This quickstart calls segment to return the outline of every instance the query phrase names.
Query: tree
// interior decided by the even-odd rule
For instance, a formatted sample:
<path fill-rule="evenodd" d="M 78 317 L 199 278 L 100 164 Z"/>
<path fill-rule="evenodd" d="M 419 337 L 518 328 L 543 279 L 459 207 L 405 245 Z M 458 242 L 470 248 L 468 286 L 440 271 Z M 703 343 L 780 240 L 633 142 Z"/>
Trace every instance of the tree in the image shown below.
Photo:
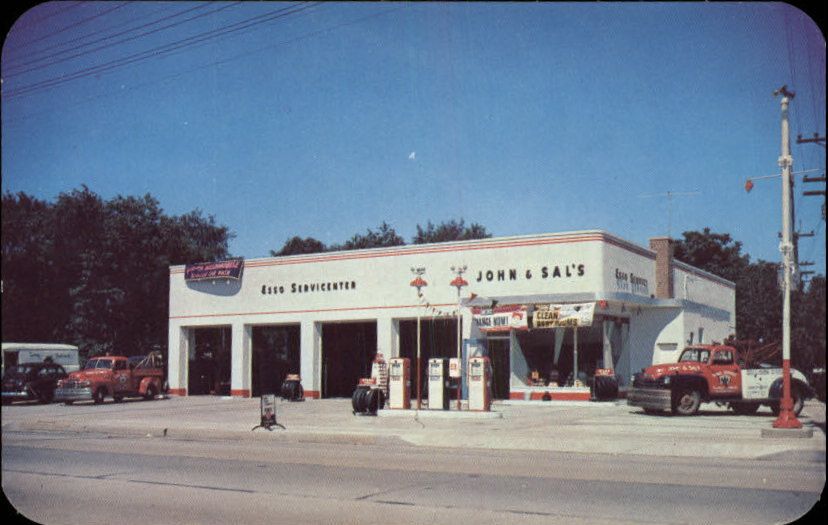
<path fill-rule="evenodd" d="M 465 226 L 464 219 L 461 218 L 459 222 L 453 219 L 447 222 L 443 222 L 436 226 L 429 220 L 425 229 L 421 225 L 417 224 L 417 232 L 412 241 L 413 244 L 420 244 L 445 242 L 465 240 L 489 238 L 491 234 L 487 232 L 485 227 L 477 223 L 473 223 L 469 226 Z"/>
<path fill-rule="evenodd" d="M 734 241 L 729 234 L 712 233 L 709 228 L 705 228 L 703 232 L 693 231 L 683 232 L 684 239 L 676 242 L 674 255 L 676 259 L 732 281 L 736 282 L 749 262 L 749 256 L 741 254 L 741 242 Z"/>
<path fill-rule="evenodd" d="M 294 236 L 286 241 L 283 246 L 278 252 L 271 250 L 270 253 L 272 257 L 302 254 L 307 254 L 318 253 L 326 251 L 325 245 L 319 240 L 310 237 L 302 238 L 298 236 Z"/>
<path fill-rule="evenodd" d="M 369 229 L 365 235 L 356 234 L 353 236 L 341 246 L 331 247 L 331 251 L 336 249 L 345 250 L 352 250 L 382 247 L 400 246 L 405 244 L 403 238 L 397 234 L 393 227 L 383 222 L 376 231 Z"/>
<path fill-rule="evenodd" d="M 25 342 L 65 342 L 77 344 L 85 355 L 114 351 L 128 355 L 144 353 L 157 346 L 164 348 L 167 340 L 169 277 L 169 265 L 218 260 L 228 257 L 228 241 L 233 235 L 227 227 L 217 225 L 213 216 L 205 217 L 197 210 L 181 216 L 166 216 L 154 197 L 115 197 L 107 202 L 84 186 L 76 190 L 61 194 L 53 204 L 40 201 L 22 193 L 3 195 L 2 279 L 4 288 L 2 299 L 4 339 Z"/>

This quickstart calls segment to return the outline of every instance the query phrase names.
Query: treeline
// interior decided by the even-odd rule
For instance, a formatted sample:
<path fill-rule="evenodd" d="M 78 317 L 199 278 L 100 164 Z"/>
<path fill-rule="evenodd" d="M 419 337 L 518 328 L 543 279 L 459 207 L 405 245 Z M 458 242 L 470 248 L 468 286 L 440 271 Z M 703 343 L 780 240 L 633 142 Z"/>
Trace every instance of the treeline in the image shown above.
<path fill-rule="evenodd" d="M 316 238 L 294 236 L 286 241 L 280 250 L 271 250 L 270 254 L 275 257 L 280 256 L 317 253 L 331 251 L 353 250 L 382 247 L 400 246 L 406 244 L 403 238 L 388 223 L 384 222 L 375 229 L 368 229 L 365 234 L 355 234 L 343 243 L 327 246 Z M 435 225 L 429 220 L 425 227 L 417 224 L 417 232 L 411 240 L 411 244 L 423 244 L 488 238 L 492 236 L 484 226 L 476 223 L 466 226 L 464 219 L 456 220 L 452 219 Z"/>
<path fill-rule="evenodd" d="M 109 351 L 130 355 L 146 353 L 154 348 L 167 348 L 169 265 L 218 260 L 228 256 L 228 241 L 234 236 L 227 227 L 216 224 L 215 219 L 197 210 L 180 216 L 166 215 L 153 197 L 116 197 L 106 201 L 85 187 L 59 195 L 55 202 L 49 203 L 22 193 L 4 193 L 2 201 L 2 341 L 27 342 L 61 342 L 79 345 L 85 355 L 95 355 Z"/>
<path fill-rule="evenodd" d="M 694 231 L 683 232 L 683 239 L 677 240 L 674 257 L 679 260 L 734 282 L 736 286 L 736 338 L 740 340 L 782 344 L 782 292 L 779 283 L 779 263 L 760 260 L 752 262 L 749 255 L 742 253 L 742 244 L 725 233 L 715 233 L 706 228 L 702 232 Z M 826 351 L 826 278 L 818 274 L 807 283 L 799 283 L 791 293 L 791 354 L 792 366 L 809 373 L 813 368 L 824 368 Z M 680 297 L 681 283 L 674 283 L 676 295 Z M 777 358 L 777 362 L 781 362 L 781 353 Z"/>
<path fill-rule="evenodd" d="M 229 258 L 228 243 L 234 233 L 198 210 L 179 216 L 166 215 L 152 196 L 103 199 L 85 187 L 62 194 L 52 204 L 22 193 L 2 195 L 2 339 L 8 342 L 63 342 L 79 345 L 86 356 L 112 351 L 129 355 L 140 354 L 157 347 L 166 350 L 168 324 L 169 266 Z M 782 296 L 778 283 L 778 263 L 759 260 L 754 263 L 730 235 L 707 230 L 686 232 L 676 244 L 675 258 L 735 282 L 737 339 L 770 342 L 782 341 Z M 792 294 L 792 362 L 804 371 L 825 367 L 826 282 L 824 276 L 816 276 L 806 285 L 799 284 Z M 384 221 L 378 228 L 354 235 L 341 244 L 326 246 L 316 239 L 293 236 L 273 256 L 404 245 L 406 241 Z M 467 226 L 462 219 L 418 226 L 411 244 L 432 243 L 492 237 L 483 226 L 473 223 Z M 681 283 L 674 284 L 679 297 Z"/>

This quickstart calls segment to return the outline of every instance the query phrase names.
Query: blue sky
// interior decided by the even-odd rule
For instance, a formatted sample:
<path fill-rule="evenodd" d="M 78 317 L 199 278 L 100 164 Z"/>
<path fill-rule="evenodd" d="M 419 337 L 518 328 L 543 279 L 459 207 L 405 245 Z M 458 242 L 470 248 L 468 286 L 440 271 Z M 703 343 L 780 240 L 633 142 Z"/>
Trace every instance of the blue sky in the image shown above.
<path fill-rule="evenodd" d="M 481 223 L 497 236 L 600 228 L 645 246 L 650 237 L 709 227 L 739 239 L 753 259 L 777 260 L 781 217 L 780 179 L 759 180 L 750 194 L 744 191 L 745 178 L 776 174 L 780 145 L 780 102 L 771 92 L 785 83 L 796 93 L 790 114 L 795 171 L 825 167 L 825 147 L 795 142 L 796 134 L 825 136 L 825 39 L 811 20 L 792 6 L 772 3 L 696 4 L 570 4 L 340 3 L 50 2 L 27 11 L 9 31 L 2 53 L 2 189 L 50 200 L 83 184 L 103 196 L 153 194 L 167 213 L 180 214 L 198 208 L 233 229 L 232 254 L 247 257 L 265 256 L 292 235 L 311 236 L 331 245 L 387 220 L 408 242 L 419 224 L 458 218 Z M 816 235 L 800 240 L 800 255 L 825 274 L 825 229 L 819 197 L 801 197 L 802 190 L 825 187 L 799 183 L 795 186 L 797 226 Z"/>

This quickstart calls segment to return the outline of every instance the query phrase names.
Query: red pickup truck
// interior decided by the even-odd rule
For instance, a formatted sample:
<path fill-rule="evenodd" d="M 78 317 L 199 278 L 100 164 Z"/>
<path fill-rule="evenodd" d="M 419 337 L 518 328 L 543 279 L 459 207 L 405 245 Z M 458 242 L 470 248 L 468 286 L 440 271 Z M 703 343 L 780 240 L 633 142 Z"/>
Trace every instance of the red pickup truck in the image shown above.
<path fill-rule="evenodd" d="M 164 373 L 160 354 L 153 352 L 141 360 L 132 360 L 123 356 L 102 356 L 89 359 L 83 369 L 72 373 L 66 378 L 58 382 L 54 397 L 56 401 L 63 402 L 68 405 L 78 401 L 92 400 L 96 404 L 102 403 L 107 396 L 112 396 L 115 402 L 120 402 L 125 397 L 143 397 L 149 401 L 163 391 Z"/>
<path fill-rule="evenodd" d="M 727 345 L 697 345 L 684 349 L 677 363 L 653 365 L 632 376 L 632 388 L 627 394 L 628 405 L 642 407 L 647 414 L 668 410 L 677 415 L 691 415 L 697 413 L 701 402 L 711 402 L 728 406 L 739 414 L 753 414 L 762 405 L 769 405 L 774 414 L 778 414 L 782 388 L 782 369 L 770 367 L 742 368 L 739 364 L 739 354 L 735 348 Z M 801 372 L 791 369 L 791 395 L 793 399 L 795 413 L 799 415 L 805 400 L 814 396 L 814 392 Z"/>

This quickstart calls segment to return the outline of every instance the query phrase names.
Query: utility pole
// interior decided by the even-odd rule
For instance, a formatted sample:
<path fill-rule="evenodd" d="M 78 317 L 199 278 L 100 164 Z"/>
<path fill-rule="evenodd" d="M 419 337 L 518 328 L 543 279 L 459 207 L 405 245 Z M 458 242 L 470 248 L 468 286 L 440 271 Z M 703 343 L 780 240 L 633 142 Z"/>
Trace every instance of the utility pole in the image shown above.
<path fill-rule="evenodd" d="M 774 96 L 782 95 L 781 104 L 781 153 L 778 162 L 782 170 L 782 241 L 780 245 L 780 250 L 782 254 L 783 281 L 783 394 L 780 403 L 779 417 L 773 422 L 773 428 L 795 429 L 802 428 L 802 424 L 797 418 L 793 410 L 793 404 L 791 396 L 790 363 L 790 346 L 791 340 L 790 313 L 791 291 L 791 274 L 793 263 L 791 200 L 792 180 L 791 173 L 793 161 L 790 151 L 790 143 L 788 113 L 789 102 L 795 95 L 783 86 L 774 92 Z"/>

